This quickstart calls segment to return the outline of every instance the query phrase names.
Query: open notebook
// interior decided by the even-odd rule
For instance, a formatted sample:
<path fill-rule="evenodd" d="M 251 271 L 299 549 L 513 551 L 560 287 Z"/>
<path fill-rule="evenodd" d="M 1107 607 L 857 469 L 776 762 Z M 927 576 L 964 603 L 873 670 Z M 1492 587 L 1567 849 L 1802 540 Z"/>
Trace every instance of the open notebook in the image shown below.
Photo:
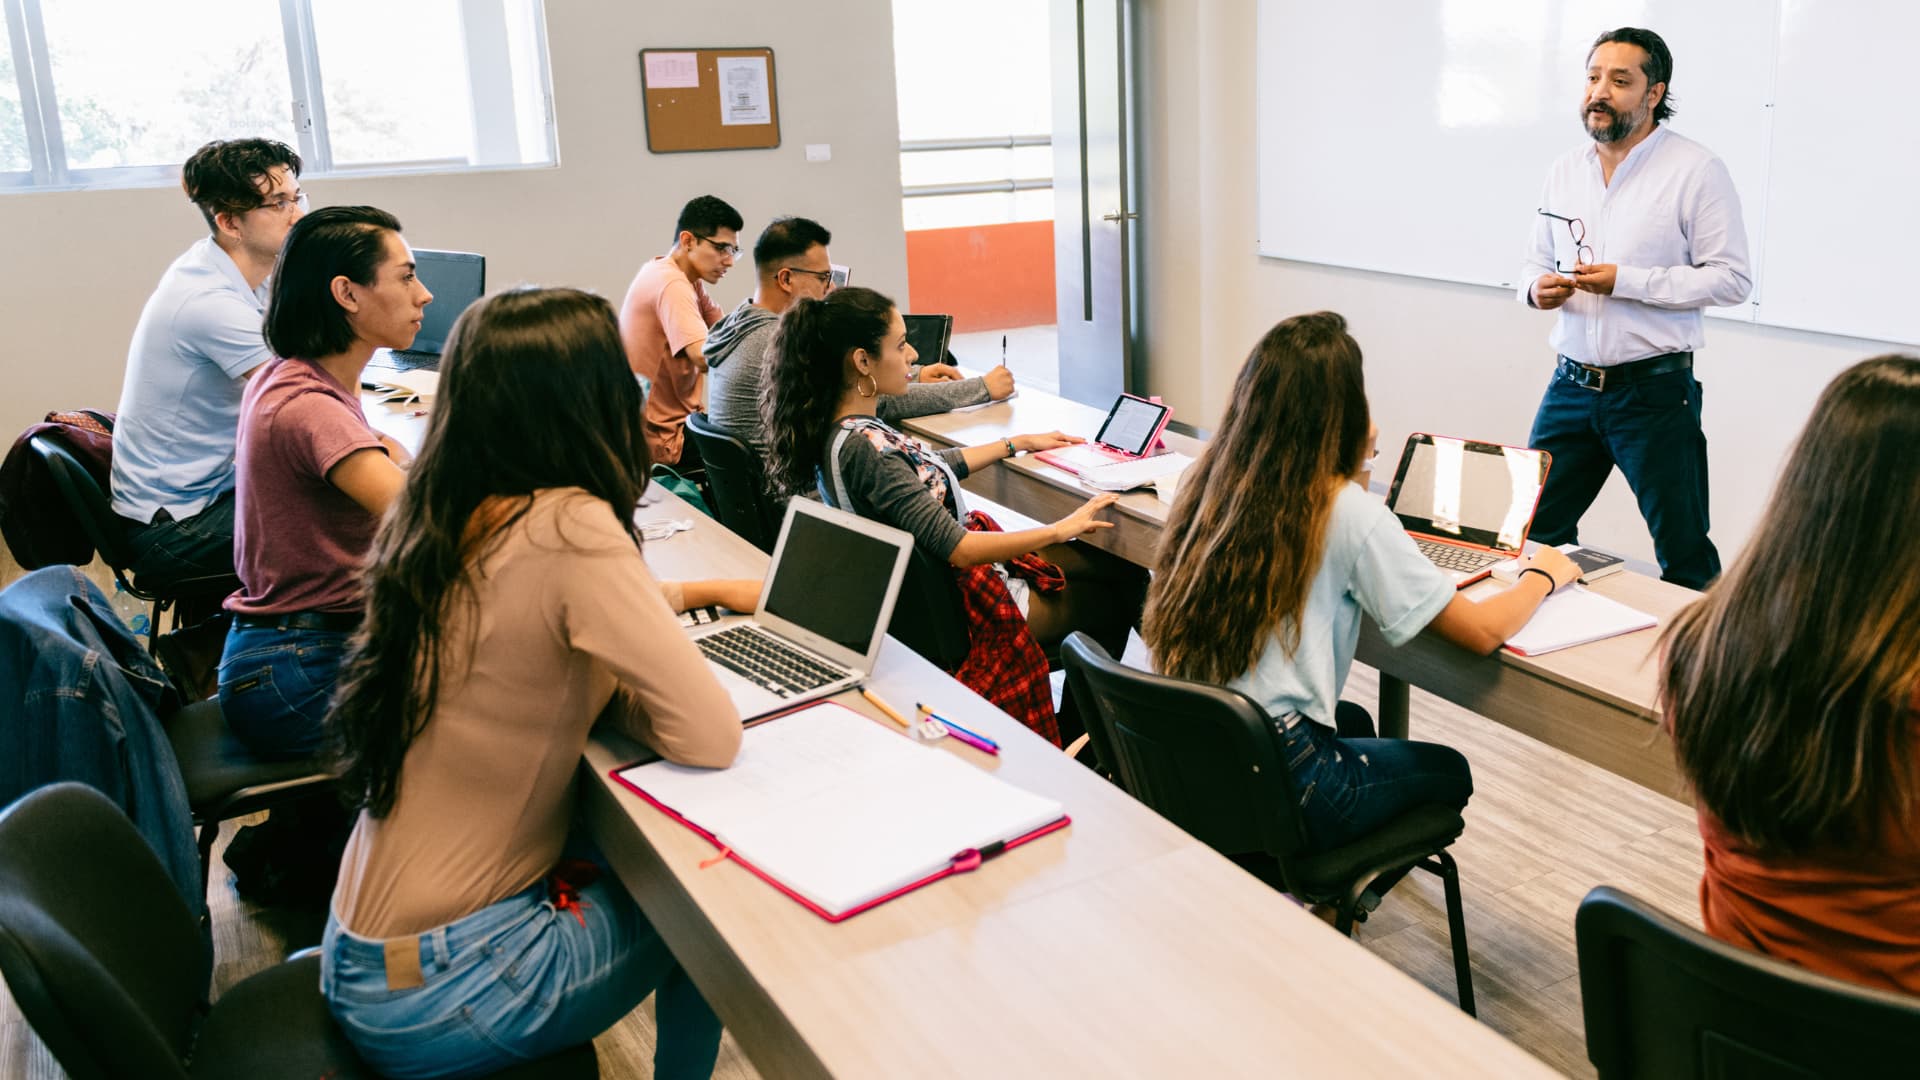
<path fill-rule="evenodd" d="M 1507 648 L 1520 655 L 1534 656 L 1658 626 L 1656 617 L 1575 585 L 1550 596 L 1541 604 L 1527 624 L 1506 643 Z"/>
<path fill-rule="evenodd" d="M 827 701 L 746 729 L 736 763 L 723 770 L 696 769 L 659 761 L 613 770 L 612 777 L 722 849 L 728 856 L 829 921 L 839 921 L 952 873 L 975 869 L 983 860 L 1069 823 L 1061 804 L 1016 788 L 945 751 L 917 743 L 838 704 Z"/>

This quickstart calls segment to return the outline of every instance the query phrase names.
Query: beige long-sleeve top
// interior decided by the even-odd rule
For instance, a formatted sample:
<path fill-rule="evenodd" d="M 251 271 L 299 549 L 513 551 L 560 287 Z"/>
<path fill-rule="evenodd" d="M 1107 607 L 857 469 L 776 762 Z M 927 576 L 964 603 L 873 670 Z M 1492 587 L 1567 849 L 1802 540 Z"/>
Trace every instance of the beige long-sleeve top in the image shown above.
<path fill-rule="evenodd" d="M 343 927 L 375 939 L 417 934 L 456 920 L 529 887 L 554 867 L 572 823 L 574 781 L 590 729 L 598 718 L 617 725 L 676 763 L 719 768 L 731 762 L 741 742 L 741 722 L 735 707 L 677 621 L 679 587 L 657 582 L 609 506 L 577 488 L 543 490 L 490 554 L 469 571 L 476 603 L 452 603 L 445 622 L 441 688 L 430 719 L 405 754 L 395 805 L 384 819 L 362 813 L 344 852 L 332 908 Z"/>

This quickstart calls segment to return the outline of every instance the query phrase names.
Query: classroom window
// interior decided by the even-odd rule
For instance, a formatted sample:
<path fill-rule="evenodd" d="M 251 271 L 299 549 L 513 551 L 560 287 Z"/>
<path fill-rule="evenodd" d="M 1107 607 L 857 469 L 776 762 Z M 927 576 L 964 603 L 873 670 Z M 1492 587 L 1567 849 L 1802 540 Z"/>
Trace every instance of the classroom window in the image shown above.
<path fill-rule="evenodd" d="M 281 139 L 300 150 L 308 176 L 552 164 L 555 152 L 541 0 L 198 0 L 188 8 L 142 0 L 4 0 L 0 40 L 0 186 L 43 188 L 149 186 L 176 183 L 177 165 L 210 139 L 257 136 Z"/>

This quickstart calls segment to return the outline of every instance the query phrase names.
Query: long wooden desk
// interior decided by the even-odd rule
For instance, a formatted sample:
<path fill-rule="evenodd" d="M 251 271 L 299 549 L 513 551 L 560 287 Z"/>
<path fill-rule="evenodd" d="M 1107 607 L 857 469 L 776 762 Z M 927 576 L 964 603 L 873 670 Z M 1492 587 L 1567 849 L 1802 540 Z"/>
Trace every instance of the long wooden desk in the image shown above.
<path fill-rule="evenodd" d="M 701 870 L 713 847 L 607 778 L 607 771 L 640 756 L 640 748 L 616 734 L 591 741 L 581 777 L 588 822 L 610 861 L 760 1071 L 769 1076 L 978 1076 L 1363 1074 L 1551 1077 L 1544 1065 L 1160 818 L 895 642 L 889 641 L 871 685 L 894 703 L 927 700 L 1003 743 L 998 760 L 954 744 L 937 748 L 1064 803 L 1074 823 L 967 874 L 940 882 L 837 925 L 822 921 L 729 861 Z M 639 510 L 638 519 L 694 517 L 695 529 L 645 546 L 649 564 L 663 579 L 761 575 L 766 556 L 668 496 Z M 375 425 L 417 446 L 420 423 L 396 410 L 368 406 Z M 863 699 L 850 693 L 841 702 L 879 720 Z"/>
<path fill-rule="evenodd" d="M 1410 733 L 1409 685 L 1415 685 L 1661 793 L 1677 797 L 1683 792 L 1668 738 L 1657 729 L 1653 649 L 1659 632 L 1653 629 L 1531 659 L 1502 651 L 1486 658 L 1474 656 L 1426 632 L 1402 648 L 1389 648 L 1369 620 L 1364 620 L 1357 658 L 1381 672 L 1380 731 L 1387 736 L 1405 737 Z M 961 446 L 995 442 L 1007 435 L 1056 429 L 1090 438 L 1105 415 L 1099 410 L 1025 387 L 1011 400 L 966 411 L 916 418 L 901 426 L 937 445 Z M 976 472 L 962 486 L 1043 521 L 1058 519 L 1093 494 L 1071 475 L 1027 456 Z M 1109 517 L 1116 524 L 1089 541 L 1141 565 L 1150 566 L 1171 506 L 1149 491 L 1125 495 Z M 1692 591 L 1627 571 L 1596 582 L 1592 589 L 1665 620 L 1697 595 Z M 1200 441 L 1169 434 L 1169 446 L 1196 458 L 1205 448 Z"/>

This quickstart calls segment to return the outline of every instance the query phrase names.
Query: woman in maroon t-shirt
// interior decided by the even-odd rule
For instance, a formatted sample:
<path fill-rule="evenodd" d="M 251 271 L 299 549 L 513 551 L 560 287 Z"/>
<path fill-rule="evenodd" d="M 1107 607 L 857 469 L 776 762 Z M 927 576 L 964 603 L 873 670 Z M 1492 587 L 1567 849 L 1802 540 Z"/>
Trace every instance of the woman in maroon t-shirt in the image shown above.
<path fill-rule="evenodd" d="M 1861 362 L 1837 377 L 1821 396 L 1745 554 L 1705 596 L 1680 614 L 1666 633 L 1661 696 L 1680 762 L 1695 791 L 1707 859 L 1700 897 L 1706 929 L 1724 940 L 1866 985 L 1920 993 L 1920 667 L 1920 548 L 1913 536 L 1920 500 L 1920 357 L 1888 355 Z"/>
<path fill-rule="evenodd" d="M 332 207 L 312 212 L 292 227 L 274 271 L 264 331 L 276 357 L 252 376 L 244 394 L 236 444 L 235 564 L 243 587 L 224 603 L 234 617 L 219 669 L 219 697 L 228 725 L 247 747 L 264 758 L 307 757 L 319 750 L 323 719 L 348 637 L 362 619 L 361 569 L 378 521 L 402 487 L 407 452 L 369 427 L 357 397 L 361 373 L 377 348 L 410 346 L 431 294 L 415 275 L 413 257 L 392 215 L 371 207 Z"/>

